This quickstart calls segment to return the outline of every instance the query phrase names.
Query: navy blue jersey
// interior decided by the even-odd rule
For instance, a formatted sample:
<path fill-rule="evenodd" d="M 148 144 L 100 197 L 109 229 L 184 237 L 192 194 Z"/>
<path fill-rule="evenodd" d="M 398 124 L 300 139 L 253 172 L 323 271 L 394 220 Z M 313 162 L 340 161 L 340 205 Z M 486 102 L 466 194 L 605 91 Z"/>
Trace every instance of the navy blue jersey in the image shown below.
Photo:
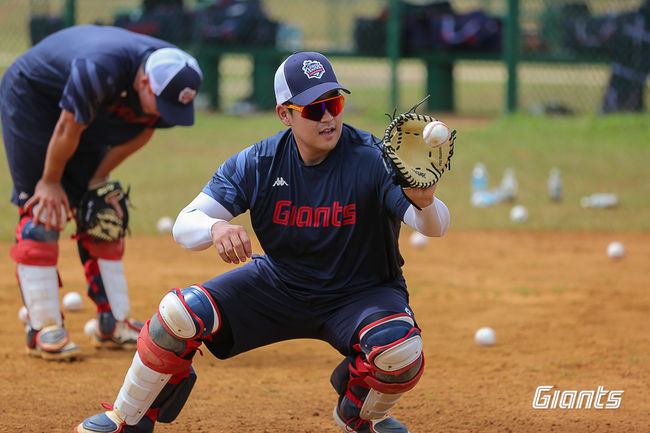
<path fill-rule="evenodd" d="M 7 76 L 27 82 L 15 81 L 13 86 L 28 87 L 27 99 L 23 101 L 24 107 L 32 107 L 27 112 L 37 130 L 47 130 L 50 134 L 58 117 L 56 110 L 44 109 L 43 113 L 35 112 L 40 107 L 59 107 L 74 113 L 76 122 L 89 126 L 81 136 L 80 146 L 118 145 L 134 137 L 146 127 L 167 127 L 158 117 L 143 113 L 137 94 L 133 88 L 133 83 L 139 67 L 154 50 L 172 45 L 161 40 L 113 27 L 86 25 L 68 28 L 47 37 L 18 58 L 7 71 Z"/>
<path fill-rule="evenodd" d="M 253 228 L 272 267 L 287 285 L 300 290 L 332 293 L 383 284 L 389 284 L 405 288 L 401 270 L 403 260 L 397 247 L 402 218 L 409 205 L 399 186 L 394 185 L 382 159 L 381 152 L 373 143 L 376 139 L 369 133 L 344 124 L 340 141 L 323 162 L 313 166 L 306 166 L 301 159 L 290 129 L 255 144 L 229 158 L 218 170 L 202 191 L 224 205 L 233 216 L 249 210 Z"/>

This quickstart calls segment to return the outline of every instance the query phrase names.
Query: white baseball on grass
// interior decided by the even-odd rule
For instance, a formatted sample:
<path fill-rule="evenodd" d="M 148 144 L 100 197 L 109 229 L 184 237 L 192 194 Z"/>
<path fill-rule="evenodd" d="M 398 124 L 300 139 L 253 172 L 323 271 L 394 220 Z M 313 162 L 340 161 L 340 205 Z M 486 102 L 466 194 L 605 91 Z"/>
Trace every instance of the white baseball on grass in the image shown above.
<path fill-rule="evenodd" d="M 174 223 L 174 222 L 172 218 L 168 216 L 162 216 L 157 222 L 157 230 L 161 233 L 170 233 L 172 230 Z"/>
<path fill-rule="evenodd" d="M 510 212 L 510 217 L 511 221 L 520 223 L 521 222 L 525 222 L 528 218 L 528 211 L 526 207 L 522 205 L 517 205 L 513 207 L 512 208 Z"/>
<path fill-rule="evenodd" d="M 442 122 L 438 121 L 432 121 L 427 124 L 423 129 L 422 135 L 424 140 L 429 147 L 434 148 L 438 147 L 442 145 L 448 141 L 450 137 L 450 131 L 446 124 Z"/>
<path fill-rule="evenodd" d="M 495 341 L 495 331 L 490 327 L 480 327 L 476 332 L 474 337 L 475 343 L 481 346 L 488 347 L 494 345 Z"/>
<path fill-rule="evenodd" d="M 92 337 L 95 333 L 95 331 L 97 327 L 97 319 L 95 318 L 91 318 L 93 319 L 88 320 L 84 326 L 84 332 L 87 336 Z"/>
<path fill-rule="evenodd" d="M 624 245 L 620 242 L 616 241 L 610 243 L 607 247 L 607 256 L 613 259 L 618 259 L 622 258 L 625 254 L 625 249 Z"/>
<path fill-rule="evenodd" d="M 81 310 L 83 302 L 81 295 L 78 292 L 72 291 L 63 296 L 62 302 L 65 309 L 69 311 L 77 311 Z"/>
<path fill-rule="evenodd" d="M 410 236 L 409 240 L 410 240 L 411 247 L 412 246 L 416 248 L 423 248 L 428 244 L 429 238 L 426 236 L 420 233 L 421 232 L 414 231 Z"/>
<path fill-rule="evenodd" d="M 28 312 L 25 306 L 23 306 L 19 309 L 18 316 L 19 319 L 22 323 L 27 324 L 28 320 Z"/>

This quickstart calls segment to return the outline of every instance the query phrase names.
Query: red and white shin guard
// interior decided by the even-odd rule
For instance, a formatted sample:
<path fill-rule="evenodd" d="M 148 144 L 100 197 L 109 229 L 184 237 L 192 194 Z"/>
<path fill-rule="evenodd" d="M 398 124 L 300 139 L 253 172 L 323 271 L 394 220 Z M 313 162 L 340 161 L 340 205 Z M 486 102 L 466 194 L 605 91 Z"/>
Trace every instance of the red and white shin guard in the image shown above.
<path fill-rule="evenodd" d="M 39 330 L 49 325 L 63 326 L 61 311 L 59 301 L 59 289 L 61 284 L 57 270 L 59 233 L 54 229 L 46 231 L 42 225 L 35 226 L 30 214 L 23 214 L 16 228 L 16 243 L 10 248 L 10 255 L 17 264 L 16 274 L 23 299 L 29 315 L 29 322 L 32 329 Z"/>
<path fill-rule="evenodd" d="M 160 407 L 155 408 L 151 407 L 167 384 L 177 384 L 190 375 L 191 371 L 192 355 L 200 345 L 201 341 L 188 341 L 186 350 L 180 356 L 157 345 L 152 339 L 149 332 L 150 321 L 148 321 L 141 331 L 138 340 L 137 351 L 113 406 L 122 422 L 128 425 L 136 425 L 147 414 L 154 422 L 158 419 Z M 166 414 L 166 418 L 176 418 L 170 416 Z M 191 385 L 187 391 L 188 395 Z M 181 397 L 186 399 L 187 395 Z"/>
<path fill-rule="evenodd" d="M 124 250 L 124 241 L 106 242 L 96 241 L 86 234 L 80 234 L 78 244 L 89 290 L 89 295 L 97 305 L 99 313 L 110 311 L 117 322 L 125 321 L 130 315 L 130 305 L 128 290 L 122 258 Z"/>

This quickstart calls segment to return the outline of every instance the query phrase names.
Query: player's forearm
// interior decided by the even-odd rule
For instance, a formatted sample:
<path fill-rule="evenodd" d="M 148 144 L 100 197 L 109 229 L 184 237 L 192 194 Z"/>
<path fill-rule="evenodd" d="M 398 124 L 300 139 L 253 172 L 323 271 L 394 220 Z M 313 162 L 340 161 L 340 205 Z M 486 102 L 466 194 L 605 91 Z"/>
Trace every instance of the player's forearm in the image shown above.
<path fill-rule="evenodd" d="M 141 148 L 150 140 L 154 133 L 154 129 L 148 128 L 132 139 L 118 146 L 115 146 L 109 149 L 109 150 L 99 165 L 89 184 L 92 185 L 96 183 L 102 182 L 107 180 L 111 172 L 127 158 Z"/>
<path fill-rule="evenodd" d="M 173 234 L 174 240 L 185 248 L 193 250 L 201 250 L 206 249 L 211 246 L 213 242 L 211 231 L 212 226 L 218 221 L 230 221 L 233 217 L 221 204 L 204 193 L 200 193 L 191 203 L 180 212 L 175 222 L 173 229 Z"/>
<path fill-rule="evenodd" d="M 408 225 L 419 232 L 427 236 L 434 237 L 439 237 L 444 235 L 448 230 L 450 223 L 450 214 L 448 208 L 441 200 L 434 198 L 434 203 L 418 211 L 413 205 L 408 208 L 404 216 L 403 221 Z"/>
<path fill-rule="evenodd" d="M 78 124 L 74 121 L 74 115 L 66 110 L 63 110 L 54 130 L 48 146 L 42 179 L 47 182 L 60 182 L 67 163 L 74 153 L 78 146 L 81 133 L 85 130 L 85 126 Z"/>

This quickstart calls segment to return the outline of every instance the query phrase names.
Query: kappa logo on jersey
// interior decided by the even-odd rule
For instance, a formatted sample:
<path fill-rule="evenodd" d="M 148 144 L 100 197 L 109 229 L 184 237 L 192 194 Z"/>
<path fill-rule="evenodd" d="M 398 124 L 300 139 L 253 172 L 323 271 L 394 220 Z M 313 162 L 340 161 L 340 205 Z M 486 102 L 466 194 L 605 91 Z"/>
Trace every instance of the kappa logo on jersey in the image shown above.
<path fill-rule="evenodd" d="M 332 206 L 322 206 L 314 208 L 309 206 L 295 206 L 291 201 L 285 200 L 281 200 L 276 203 L 273 215 L 273 222 L 277 224 L 288 226 L 307 227 L 327 227 L 331 226 L 340 227 L 346 225 L 354 225 L 356 222 L 356 204 L 350 204 L 343 206 L 337 201 L 333 202 Z"/>
<path fill-rule="evenodd" d="M 272 186 L 272 187 L 281 186 L 286 186 L 290 185 L 282 178 L 284 177 L 277 177 L 275 181 Z"/>
<path fill-rule="evenodd" d="M 185 87 L 179 94 L 178 101 L 184 104 L 187 104 L 193 100 L 197 92 L 189 87 Z"/>
<path fill-rule="evenodd" d="M 315 60 L 304 60 L 302 69 L 307 77 L 310 79 L 313 78 L 319 79 L 323 76 L 325 72 L 324 68 L 320 62 Z"/>

